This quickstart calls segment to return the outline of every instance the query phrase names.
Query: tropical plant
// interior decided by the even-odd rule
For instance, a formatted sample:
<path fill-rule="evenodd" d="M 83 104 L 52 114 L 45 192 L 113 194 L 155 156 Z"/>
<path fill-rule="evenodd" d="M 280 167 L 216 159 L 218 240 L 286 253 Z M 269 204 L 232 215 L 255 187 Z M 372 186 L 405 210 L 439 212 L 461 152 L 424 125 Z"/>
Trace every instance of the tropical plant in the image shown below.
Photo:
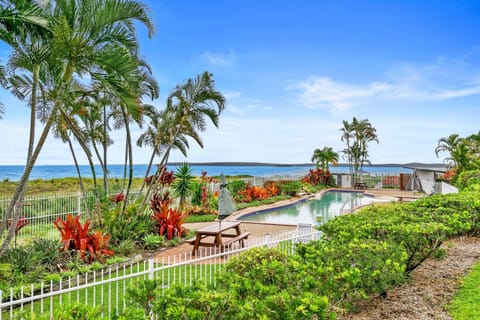
<path fill-rule="evenodd" d="M 173 208 L 169 208 L 163 207 L 161 211 L 154 212 L 153 218 L 157 225 L 159 234 L 165 236 L 169 241 L 175 237 L 180 237 L 185 233 L 185 228 L 182 226 L 184 222 L 184 217 L 182 213 Z"/>
<path fill-rule="evenodd" d="M 440 138 L 437 146 L 435 149 L 435 153 L 438 158 L 440 152 L 445 152 L 450 155 L 443 160 L 448 164 L 451 169 L 455 170 L 455 177 L 462 172 L 466 170 L 473 170 L 480 169 L 480 132 L 477 134 L 473 134 L 467 137 L 463 138 L 456 134 L 452 134 L 447 137 Z"/>
<path fill-rule="evenodd" d="M 162 194 L 161 192 L 157 192 L 157 193 L 153 195 L 150 206 L 153 212 L 152 218 L 155 222 L 158 229 L 159 235 L 163 235 L 167 237 L 168 240 L 170 240 L 174 237 L 180 237 L 185 233 L 185 228 L 182 226 L 185 218 L 183 214 L 175 209 L 169 207 L 172 202 L 168 192 Z"/>
<path fill-rule="evenodd" d="M 301 182 L 299 181 L 278 181 L 278 186 L 280 190 L 280 194 L 284 195 L 295 196 L 300 192 L 301 188 Z"/>
<path fill-rule="evenodd" d="M 153 106 L 144 107 L 144 113 L 150 120 L 148 127 L 139 137 L 137 141 L 137 146 L 141 147 L 146 146 L 150 146 L 152 149 L 152 153 L 145 174 L 145 181 L 150 176 L 150 172 L 155 156 L 161 156 L 162 152 L 169 144 L 169 133 L 175 125 L 172 118 L 169 113 L 156 110 Z M 177 149 L 185 156 L 187 156 L 187 150 L 189 147 L 188 141 L 185 135 L 178 135 L 177 139 L 173 142 L 172 147 L 173 149 Z M 145 183 L 141 186 L 139 194 L 143 190 Z M 201 146 L 201 141 L 199 141 L 199 142 Z"/>
<path fill-rule="evenodd" d="M 63 251 L 67 252 L 72 250 L 80 253 L 80 258 L 84 261 L 88 253 L 90 263 L 95 259 L 102 261 L 104 256 L 109 256 L 113 254 L 113 251 L 107 249 L 110 238 L 110 234 L 103 235 L 99 230 L 92 233 L 89 229 L 91 223 L 87 220 L 83 225 L 80 221 L 80 215 L 75 217 L 69 213 L 64 220 L 58 217 L 53 223 L 59 231 L 61 235 L 61 242 L 63 245 Z"/>
<path fill-rule="evenodd" d="M 178 207 L 180 211 L 184 210 L 187 204 L 187 199 L 191 196 L 193 189 L 193 183 L 194 177 L 192 173 L 191 169 L 187 163 L 184 163 L 180 166 L 179 166 L 174 176 L 175 178 L 172 185 L 173 191 L 175 196 L 179 197 L 179 203 Z"/>
<path fill-rule="evenodd" d="M 14 50 L 21 51 L 23 48 L 36 45 L 35 37 L 31 36 L 40 34 L 48 45 L 46 57 L 47 67 L 40 67 L 40 74 L 44 71 L 55 79 L 42 97 L 42 116 L 43 128 L 35 146 L 27 156 L 27 164 L 13 196 L 0 224 L 0 235 L 5 234 L 8 218 L 13 220 L 0 248 L 0 255 L 5 251 L 14 235 L 14 229 L 21 214 L 20 206 L 16 206 L 22 203 L 30 173 L 39 155 L 49 133 L 60 113 L 68 120 L 69 111 L 66 104 L 77 77 L 87 78 L 93 83 L 100 83 L 118 95 L 122 105 L 137 106 L 139 95 L 135 92 L 141 72 L 139 68 L 138 47 L 133 21 L 139 21 L 148 27 L 150 36 L 153 30 L 146 8 L 140 3 L 130 0 L 76 0 L 72 1 L 60 0 L 41 6 L 35 1 L 7 2 L 9 6 L 3 6 L 0 21 L 0 39 L 10 44 Z M 22 47 L 15 45 L 17 38 L 29 41 Z M 31 129 L 34 124 L 31 119 Z M 68 123 L 69 129 L 74 130 Z"/>
<path fill-rule="evenodd" d="M 149 250 L 164 246 L 165 244 L 165 237 L 161 235 L 155 234 L 149 234 L 143 237 L 143 245 L 145 249 L 149 249 Z"/>
<path fill-rule="evenodd" d="M 39 258 L 40 263 L 45 266 L 47 270 L 51 272 L 59 270 L 59 266 L 63 264 L 63 258 L 61 252 L 60 253 L 61 243 L 57 240 L 41 238 L 33 240 L 33 251 Z"/>
<path fill-rule="evenodd" d="M 322 169 L 316 168 L 318 169 L 310 169 L 308 173 L 305 177 L 302 178 L 302 182 L 305 182 L 310 184 L 314 186 L 321 185 L 327 186 L 331 186 L 335 185 L 334 179 L 329 171 L 325 171 Z"/>
<path fill-rule="evenodd" d="M 167 105 L 164 112 L 170 125 L 166 132 L 168 144 L 166 146 L 158 168 L 146 193 L 145 200 L 150 198 L 165 168 L 171 149 L 181 136 L 189 137 L 193 139 L 203 148 L 203 144 L 199 132 L 205 131 L 207 127 L 207 123 L 205 117 L 209 118 L 214 125 L 218 127 L 219 116 L 225 107 L 226 99 L 220 92 L 216 90 L 212 74 L 208 72 L 205 72 L 193 79 L 189 79 L 182 85 L 176 87 L 167 99 Z M 143 210 L 144 205 L 140 206 Z"/>
<path fill-rule="evenodd" d="M 329 171 L 329 163 L 331 163 L 335 166 L 337 165 L 338 161 L 338 153 L 334 152 L 332 148 L 330 147 L 325 147 L 322 149 L 315 149 L 312 156 L 311 160 L 316 166 L 318 170 L 320 168 L 325 172 Z"/>
<path fill-rule="evenodd" d="M 144 236 L 155 231 L 155 226 L 152 220 L 149 212 L 138 212 L 138 203 L 134 203 L 127 206 L 125 211 L 119 210 L 119 205 L 113 210 L 109 210 L 103 215 L 103 231 L 111 235 L 112 244 L 117 245 L 127 240 L 130 240 L 134 242 L 141 242 Z"/>
<path fill-rule="evenodd" d="M 376 130 L 372 125 L 368 119 L 359 120 L 355 117 L 353 117 L 352 122 L 343 121 L 343 128 L 339 129 L 342 133 L 341 140 L 346 143 L 346 149 L 344 149 L 343 153 L 349 164 L 349 169 L 356 173 L 363 168 L 364 163 L 370 164 L 368 150 L 368 144 L 371 142 L 379 142 Z"/>

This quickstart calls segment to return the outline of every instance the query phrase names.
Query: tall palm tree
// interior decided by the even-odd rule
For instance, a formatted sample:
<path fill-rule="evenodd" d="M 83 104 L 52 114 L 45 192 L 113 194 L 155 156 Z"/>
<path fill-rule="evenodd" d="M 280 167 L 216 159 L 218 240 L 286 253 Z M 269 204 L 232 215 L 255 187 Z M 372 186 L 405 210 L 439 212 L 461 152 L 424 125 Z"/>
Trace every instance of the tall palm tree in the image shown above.
<path fill-rule="evenodd" d="M 148 146 L 152 148 L 152 152 L 145 174 L 144 180 L 137 196 L 137 200 L 143 190 L 151 169 L 155 156 L 161 156 L 162 153 L 168 145 L 170 140 L 170 136 L 169 133 L 174 126 L 172 119 L 167 112 L 161 112 L 152 106 L 145 106 L 144 111 L 144 115 L 150 119 L 149 124 L 144 132 L 139 137 L 137 141 L 137 146 L 141 147 Z M 173 149 L 178 149 L 186 158 L 187 154 L 187 150 L 189 147 L 189 143 L 186 135 L 178 135 L 172 146 Z M 203 147 L 203 144 L 199 137 L 192 135 L 193 139 L 196 140 L 199 145 Z"/>
<path fill-rule="evenodd" d="M 201 141 L 198 132 L 202 132 L 206 130 L 207 126 L 206 118 L 210 119 L 213 124 L 218 127 L 219 116 L 225 107 L 226 99 L 220 92 L 215 89 L 215 85 L 212 73 L 205 72 L 193 79 L 189 79 L 183 84 L 177 86 L 169 96 L 167 100 L 167 106 L 165 111 L 172 120 L 172 127 L 168 130 L 170 139 L 165 149 L 157 170 L 147 191 L 141 209 L 145 208 L 145 201 L 150 198 L 151 192 L 158 178 L 163 174 L 170 152 L 178 137 L 183 134 L 192 137 L 196 137 L 197 142 Z"/>
<path fill-rule="evenodd" d="M 321 168 L 326 173 L 329 169 L 329 163 L 331 163 L 335 166 L 337 164 L 339 156 L 331 147 L 325 147 L 322 149 L 315 149 L 311 159 L 311 161 L 315 163 L 317 167 L 317 168 Z"/>
<path fill-rule="evenodd" d="M 343 120 L 343 127 L 339 130 L 342 132 L 341 141 L 345 143 L 346 147 L 342 152 L 344 155 L 344 159 L 348 161 L 347 162 L 349 167 L 349 171 L 352 172 L 352 159 L 351 140 L 353 137 L 353 126 L 347 120 Z"/>
<path fill-rule="evenodd" d="M 33 6 L 45 16 L 48 23 L 46 27 L 50 35 L 50 41 L 49 60 L 56 62 L 56 68 L 61 69 L 60 76 L 56 78 L 55 86 L 51 93 L 52 98 L 50 113 L 47 117 L 43 129 L 13 196 L 0 226 L 0 236 L 4 232 L 7 219 L 13 214 L 11 225 L 0 249 L 0 256 L 5 251 L 14 235 L 15 227 L 20 215 L 20 210 L 14 210 L 15 205 L 25 190 L 32 169 L 45 142 L 49 132 L 63 104 L 64 95 L 70 91 L 72 82 L 77 76 L 87 76 L 93 81 L 102 82 L 122 93 L 123 83 L 135 80 L 138 61 L 136 55 L 138 51 L 138 45 L 133 22 L 138 21 L 144 24 L 149 31 L 150 36 L 153 31 L 152 24 L 144 5 L 132 0 L 58 0 L 48 4 L 44 9 L 32 2 Z M 5 32 L 4 24 L 12 24 L 12 20 L 5 19 L 0 11 L 0 30 Z M 8 42 L 11 37 L 0 31 L 0 39 Z M 22 28 L 17 20 L 14 30 Z M 28 1 L 7 1 L 15 4 Z"/>
<path fill-rule="evenodd" d="M 126 201 L 123 204 L 123 210 L 125 210 L 133 178 L 133 146 L 130 127 L 130 122 L 134 122 L 142 128 L 143 122 L 143 111 L 145 106 L 142 102 L 142 98 L 147 97 L 152 100 L 158 98 L 159 92 L 158 84 L 152 76 L 150 68 L 147 63 L 141 60 L 137 60 L 138 67 L 135 71 L 135 77 L 132 77 L 132 81 L 122 83 L 125 89 L 122 93 L 118 92 L 117 108 L 114 112 L 117 116 L 115 120 L 116 128 L 124 127 L 126 136 L 124 172 L 123 187 Z M 117 89 L 113 87 L 108 88 L 115 93 Z M 127 178 L 127 167 L 128 169 L 128 181 Z"/>

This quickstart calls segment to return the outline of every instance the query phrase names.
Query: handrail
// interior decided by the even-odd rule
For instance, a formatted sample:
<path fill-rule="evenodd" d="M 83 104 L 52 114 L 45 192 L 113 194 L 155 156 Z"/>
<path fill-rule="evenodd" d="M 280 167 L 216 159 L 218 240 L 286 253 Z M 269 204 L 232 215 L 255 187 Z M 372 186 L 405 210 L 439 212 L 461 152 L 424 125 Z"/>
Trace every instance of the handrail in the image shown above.
<path fill-rule="evenodd" d="M 349 201 L 350 203 L 350 200 L 346 200 L 342 205 L 339 211 L 340 214 L 343 214 L 344 213 L 343 209 L 344 211 L 344 208 Z"/>

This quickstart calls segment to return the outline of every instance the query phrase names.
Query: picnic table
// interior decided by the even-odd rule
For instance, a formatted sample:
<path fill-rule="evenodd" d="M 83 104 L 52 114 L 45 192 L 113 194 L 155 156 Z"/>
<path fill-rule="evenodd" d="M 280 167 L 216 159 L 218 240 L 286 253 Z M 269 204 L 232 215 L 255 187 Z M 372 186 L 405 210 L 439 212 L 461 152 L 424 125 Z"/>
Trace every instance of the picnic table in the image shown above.
<path fill-rule="evenodd" d="M 199 247 L 219 247 L 223 253 L 224 248 L 232 245 L 237 241 L 243 248 L 245 244 L 243 240 L 247 239 L 250 234 L 249 232 L 242 233 L 240 229 L 241 221 L 223 221 L 223 222 L 208 226 L 197 230 L 196 233 L 196 237 L 186 241 L 192 245 L 193 244 L 192 255 L 197 255 Z"/>
<path fill-rule="evenodd" d="M 356 182 L 354 185 L 354 189 L 367 189 L 367 184 L 364 182 Z"/>

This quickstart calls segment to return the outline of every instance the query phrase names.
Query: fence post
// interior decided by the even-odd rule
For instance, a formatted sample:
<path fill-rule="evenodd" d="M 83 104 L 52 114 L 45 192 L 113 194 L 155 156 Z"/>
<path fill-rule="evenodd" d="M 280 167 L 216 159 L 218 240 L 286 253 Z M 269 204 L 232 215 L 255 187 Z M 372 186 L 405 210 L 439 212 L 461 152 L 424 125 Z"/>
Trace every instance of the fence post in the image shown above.
<path fill-rule="evenodd" d="M 267 248 L 270 248 L 270 234 L 265 234 L 265 241 Z"/>
<path fill-rule="evenodd" d="M 81 215 L 81 192 L 79 191 L 77 191 L 77 209 L 78 215 Z"/>
<path fill-rule="evenodd" d="M 148 261 L 148 278 L 149 280 L 153 280 L 154 278 L 154 260 L 153 258 L 149 258 Z"/>

